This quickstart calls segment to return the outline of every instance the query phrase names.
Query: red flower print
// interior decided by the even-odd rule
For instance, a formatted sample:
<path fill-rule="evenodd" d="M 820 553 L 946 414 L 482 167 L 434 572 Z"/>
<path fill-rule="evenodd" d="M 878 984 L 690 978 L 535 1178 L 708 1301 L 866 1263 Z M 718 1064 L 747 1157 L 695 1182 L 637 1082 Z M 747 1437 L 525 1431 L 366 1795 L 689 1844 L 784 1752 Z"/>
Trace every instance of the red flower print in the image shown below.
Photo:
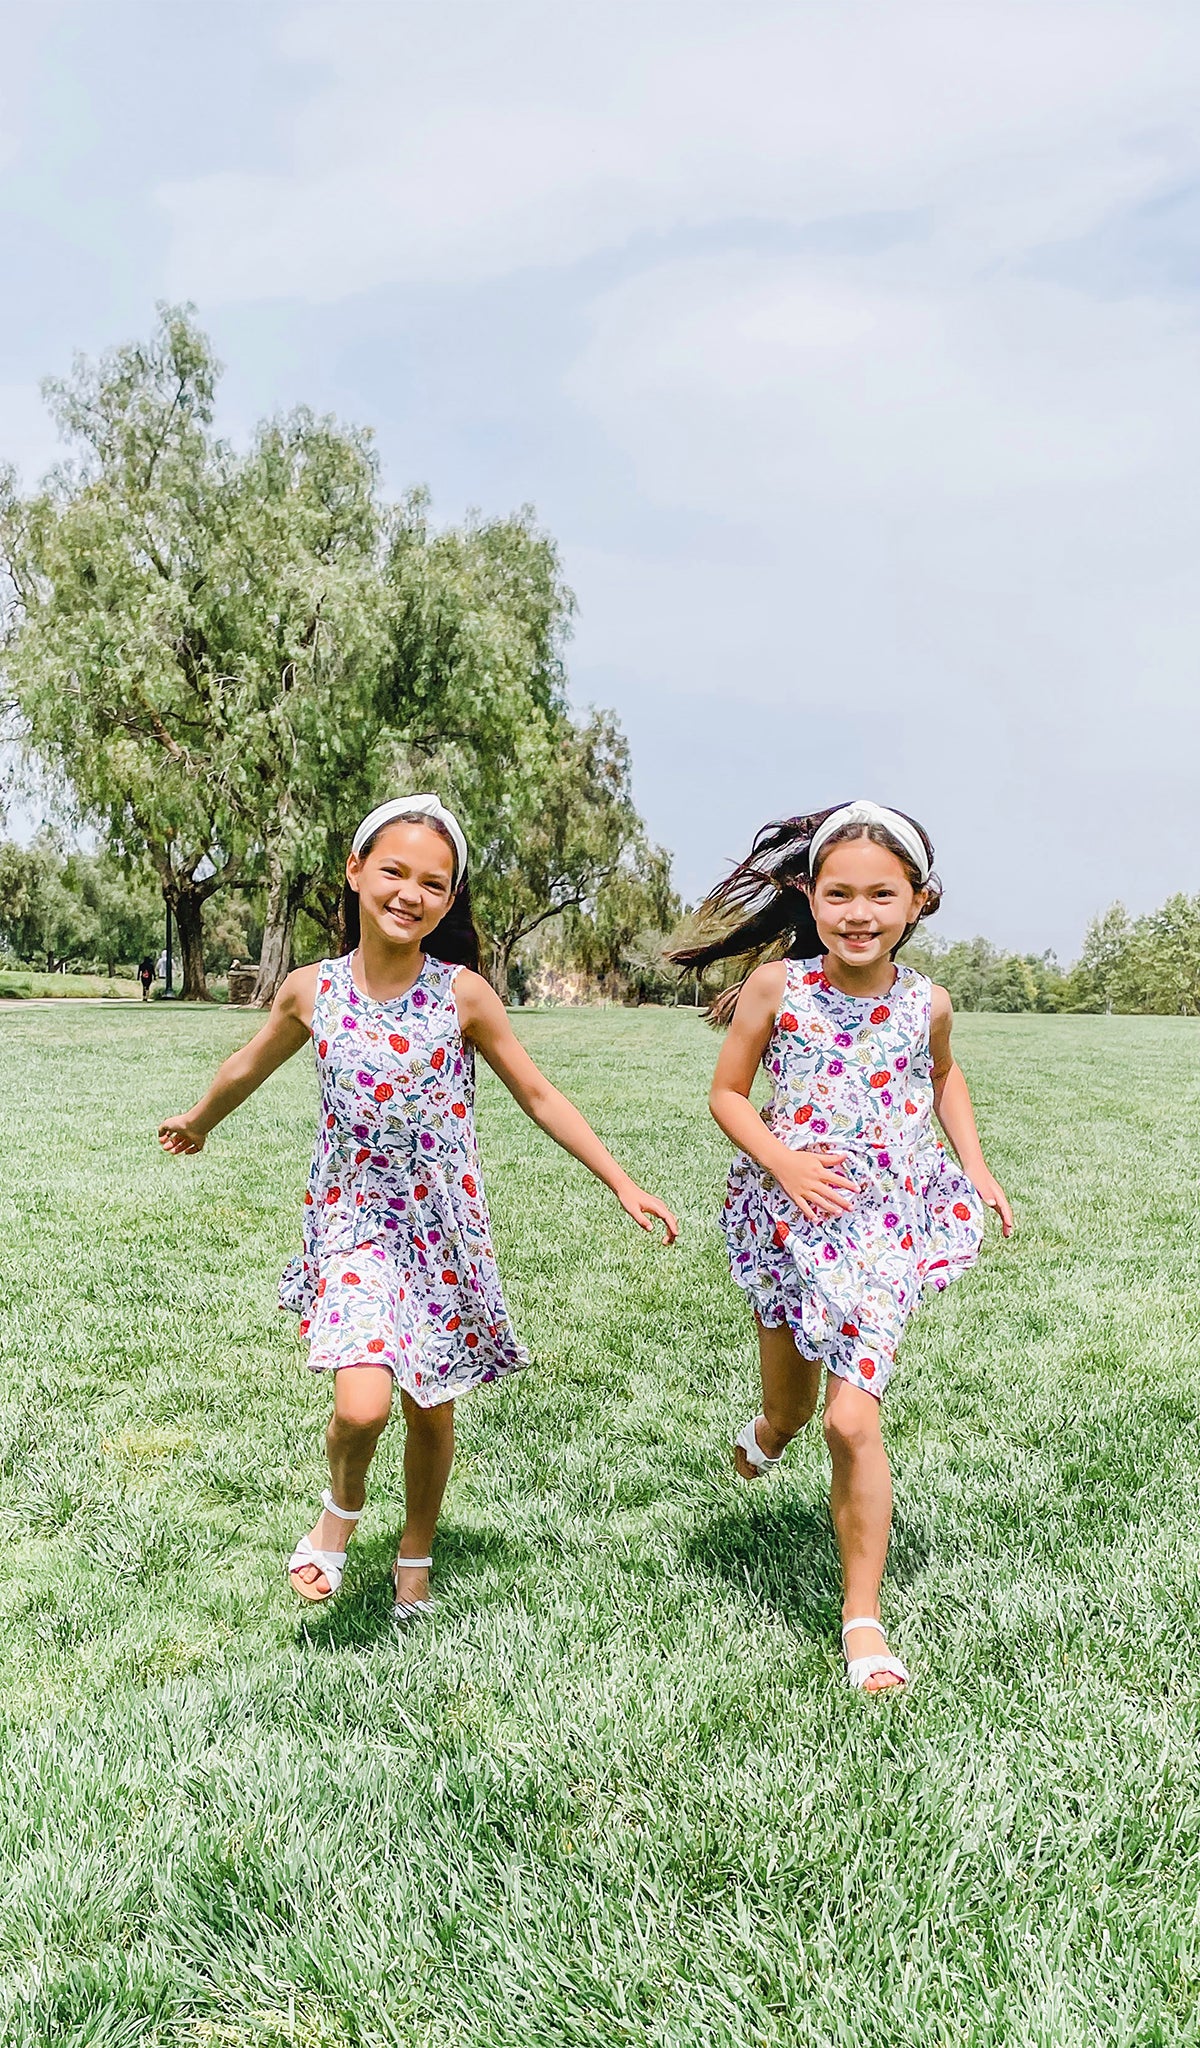
<path fill-rule="evenodd" d="M 318 1042 L 318 1051 L 319 1057 L 323 1059 L 327 1056 L 328 1044 L 327 1039 L 323 1039 Z"/>
<path fill-rule="evenodd" d="M 326 1128 L 332 1130 L 335 1126 L 336 1120 L 335 1116 L 331 1111 L 326 1118 Z"/>
<path fill-rule="evenodd" d="M 312 1206 L 314 1199 L 310 1191 L 306 1189 L 304 1195 L 304 1204 L 307 1206 Z"/>
<path fill-rule="evenodd" d="M 399 1054 L 405 1054 L 409 1049 L 409 1040 L 400 1034 L 389 1034 L 388 1044 Z"/>
<path fill-rule="evenodd" d="M 906 1099 L 904 1107 L 906 1114 L 913 1115 L 917 1113 L 917 1105 L 911 1101 Z"/>
<path fill-rule="evenodd" d="M 448 1319 L 445 1327 L 448 1332 L 452 1332 L 461 1326 L 461 1317 L 456 1314 Z"/>
<path fill-rule="evenodd" d="M 416 1184 L 413 1189 L 414 1198 L 419 1201 L 425 1199 L 428 1194 L 428 1188 L 423 1184 Z"/>
<path fill-rule="evenodd" d="M 875 1363 L 868 1359 L 859 1360 L 858 1369 L 862 1377 L 869 1380 L 874 1376 L 876 1369 Z"/>
<path fill-rule="evenodd" d="M 780 1247 L 785 1245 L 790 1233 L 788 1224 L 782 1220 L 775 1224 L 774 1237 L 774 1243 Z"/>
<path fill-rule="evenodd" d="M 327 1285 L 327 1279 L 323 1276 L 319 1281 L 317 1286 L 316 1293 L 318 1298 L 323 1297 L 326 1291 Z"/>
<path fill-rule="evenodd" d="M 967 1204 L 960 1202 L 953 1205 L 953 1215 L 960 1220 L 967 1221 L 971 1219 L 971 1210 Z"/>
<path fill-rule="evenodd" d="M 319 985 L 321 993 L 327 993 L 331 988 L 332 984 L 331 980 L 327 978 L 322 980 Z"/>
<path fill-rule="evenodd" d="M 397 1292 L 399 1302 L 405 1300 L 405 1289 L 401 1286 Z"/>
<path fill-rule="evenodd" d="M 880 1089 L 885 1087 L 892 1077 L 889 1070 L 883 1070 L 871 1075 L 870 1084 L 871 1088 Z"/>
<path fill-rule="evenodd" d="M 813 1115 L 813 1107 L 809 1104 L 799 1106 L 794 1115 L 794 1121 L 799 1124 L 807 1123 Z"/>
<path fill-rule="evenodd" d="M 452 1114 L 456 1117 L 461 1119 L 466 1117 L 466 1107 L 464 1103 L 459 1102 L 452 1104 Z"/>
<path fill-rule="evenodd" d="M 915 1187 L 911 1177 L 907 1177 L 905 1181 L 905 1191 L 911 1194 L 915 1193 Z"/>
<path fill-rule="evenodd" d="M 361 1148 L 356 1152 L 354 1164 L 360 1165 L 366 1161 L 371 1156 L 369 1148 Z"/>
<path fill-rule="evenodd" d="M 383 1351 L 385 1347 L 383 1338 L 376 1338 L 369 1341 L 367 1345 L 368 1352 L 375 1353 L 379 1353 Z"/>
<path fill-rule="evenodd" d="M 327 1204 L 331 1205 L 340 1199 L 341 1191 L 340 1187 L 335 1185 L 327 1190 L 325 1199 Z"/>
<path fill-rule="evenodd" d="M 819 984 L 825 979 L 822 970 L 817 970 L 806 973 L 803 978 L 804 985 L 810 986 Z"/>
<path fill-rule="evenodd" d="M 870 1013 L 870 1023 L 879 1024 L 887 1020 L 890 1015 L 890 1007 L 881 1004 Z"/>
<path fill-rule="evenodd" d="M 307 1336 L 311 1327 L 311 1322 L 309 1318 L 304 1318 L 300 1321 L 299 1328 L 299 1334 L 302 1336 Z"/>
<path fill-rule="evenodd" d="M 913 1245 L 913 1239 L 910 1232 L 906 1232 L 902 1237 L 900 1241 L 902 1249 L 911 1249 Z"/>
<path fill-rule="evenodd" d="M 858 1340 L 859 1332 L 858 1327 L 849 1322 L 844 1322 L 841 1328 L 841 1334 L 854 1340 Z"/>
<path fill-rule="evenodd" d="M 443 1270 L 441 1277 L 444 1285 L 453 1285 L 457 1284 L 457 1274 L 451 1269 L 448 1268 Z"/>
<path fill-rule="evenodd" d="M 464 1340 L 467 1348 L 472 1349 L 478 1345 L 478 1335 L 474 1332 L 468 1332 Z"/>
<path fill-rule="evenodd" d="M 477 1193 L 477 1185 L 472 1175 L 465 1173 L 462 1177 L 461 1186 L 470 1199 L 475 1197 Z"/>
<path fill-rule="evenodd" d="M 351 1285 L 358 1285 L 362 1283 L 360 1277 L 356 1272 L 348 1271 L 343 1276 L 344 1284 Z"/>
<path fill-rule="evenodd" d="M 794 1013 L 787 1011 L 781 1013 L 779 1021 L 781 1029 L 790 1032 L 796 1032 L 799 1027 L 797 1018 Z"/>
<path fill-rule="evenodd" d="M 445 1063 L 446 1055 L 445 1048 L 440 1046 L 436 1048 L 431 1057 L 431 1065 L 436 1069 L 440 1070 Z"/>

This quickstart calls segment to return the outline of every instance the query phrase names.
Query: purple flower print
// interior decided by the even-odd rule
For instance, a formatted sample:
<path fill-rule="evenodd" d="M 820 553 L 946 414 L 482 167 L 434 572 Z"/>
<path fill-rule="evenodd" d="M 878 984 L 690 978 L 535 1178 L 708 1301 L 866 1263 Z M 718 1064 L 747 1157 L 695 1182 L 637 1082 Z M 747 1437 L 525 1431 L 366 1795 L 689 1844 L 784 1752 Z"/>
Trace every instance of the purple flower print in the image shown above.
<path fill-rule="evenodd" d="M 880 1099 L 883 1105 L 888 1107 L 892 1106 L 893 1098 L 890 1091 L 884 1089 L 880 1095 Z"/>
<path fill-rule="evenodd" d="M 852 1035 L 844 1032 L 840 1032 L 835 1035 L 835 1043 L 844 1048 L 850 1047 L 853 1041 Z"/>
<path fill-rule="evenodd" d="M 375 1084 L 375 1076 L 368 1072 L 360 1070 L 356 1074 L 356 1079 L 359 1085 L 365 1088 L 373 1088 Z"/>
<path fill-rule="evenodd" d="M 418 989 L 414 991 L 412 999 L 415 1007 L 420 1008 L 424 1007 L 426 1000 L 424 992 Z"/>
<path fill-rule="evenodd" d="M 826 1133 L 828 1129 L 827 1121 L 823 1118 L 813 1118 L 810 1124 L 810 1129 L 813 1133 L 818 1135 Z"/>
<path fill-rule="evenodd" d="M 827 1242 L 823 1248 L 822 1256 L 827 1261 L 833 1262 L 837 1256 L 837 1252 L 834 1246 Z"/>
<path fill-rule="evenodd" d="M 840 1076 L 844 1070 L 844 1065 L 841 1060 L 832 1059 L 828 1062 L 827 1071 L 830 1076 Z"/>
<path fill-rule="evenodd" d="M 895 1212 L 887 1212 L 884 1217 L 884 1223 L 886 1228 L 894 1229 L 898 1226 L 899 1218 Z"/>
<path fill-rule="evenodd" d="M 344 1028 L 348 1030 L 353 1030 L 357 1029 L 357 1019 L 351 1015 L 343 1015 L 341 1022 Z"/>
<path fill-rule="evenodd" d="M 433 1150 L 436 1142 L 432 1134 L 428 1132 L 423 1132 L 420 1137 L 420 1144 L 423 1150 L 429 1152 Z"/>
<path fill-rule="evenodd" d="M 891 1165 L 891 1158 L 889 1153 L 885 1151 L 880 1151 L 878 1158 L 878 1163 L 881 1169 L 888 1169 Z"/>
<path fill-rule="evenodd" d="M 908 1059 L 907 1055 L 901 1054 L 894 1060 L 894 1067 L 896 1071 L 904 1071 L 907 1067 L 908 1063 Z"/>

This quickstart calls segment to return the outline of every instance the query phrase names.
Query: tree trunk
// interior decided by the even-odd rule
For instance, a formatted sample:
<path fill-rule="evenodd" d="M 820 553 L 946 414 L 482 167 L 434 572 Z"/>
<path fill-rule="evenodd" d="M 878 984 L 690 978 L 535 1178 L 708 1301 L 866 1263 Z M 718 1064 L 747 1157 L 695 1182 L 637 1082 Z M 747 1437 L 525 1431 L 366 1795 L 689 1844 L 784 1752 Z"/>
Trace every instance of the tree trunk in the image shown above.
<path fill-rule="evenodd" d="M 276 856 L 269 857 L 269 881 L 266 917 L 260 953 L 258 976 L 251 1002 L 256 1006 L 269 1008 L 290 969 L 294 932 L 297 915 L 312 878 L 307 875 L 287 879 Z"/>
<path fill-rule="evenodd" d="M 493 938 L 491 942 L 489 966 L 489 979 L 495 991 L 507 1006 L 509 998 L 510 962 L 516 940 L 505 938 Z"/>
<path fill-rule="evenodd" d="M 183 979 L 180 995 L 182 1000 L 210 1001 L 206 980 L 203 943 L 203 905 L 210 891 L 183 883 L 175 888 L 171 905 L 174 914 Z"/>

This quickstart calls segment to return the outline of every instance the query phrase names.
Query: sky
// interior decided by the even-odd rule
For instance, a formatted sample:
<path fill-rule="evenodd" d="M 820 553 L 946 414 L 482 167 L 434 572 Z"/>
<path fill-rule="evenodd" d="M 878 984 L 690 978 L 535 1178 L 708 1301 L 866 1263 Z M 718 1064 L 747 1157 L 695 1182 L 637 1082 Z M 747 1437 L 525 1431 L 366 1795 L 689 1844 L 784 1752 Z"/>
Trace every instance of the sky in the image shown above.
<path fill-rule="evenodd" d="M 1117 898 L 1141 912 L 1177 889 L 1199 891 L 1200 559 L 1200 12 L 1191 0 L 723 0 L 503 0 L 190 1 L 0 0 L 0 452 L 31 484 L 57 452 L 38 384 L 85 354 L 150 332 L 158 299 L 193 301 L 225 364 L 219 424 L 238 438 L 262 415 L 302 402 L 375 428 L 389 491 L 427 484 L 439 519 L 530 505 L 558 541 L 578 609 L 568 663 L 574 702 L 615 708 L 632 742 L 637 803 L 689 899 L 705 892 L 766 820 L 864 794 L 905 808 L 931 830 L 945 887 L 941 932 L 1074 958 L 1089 917 Z"/>

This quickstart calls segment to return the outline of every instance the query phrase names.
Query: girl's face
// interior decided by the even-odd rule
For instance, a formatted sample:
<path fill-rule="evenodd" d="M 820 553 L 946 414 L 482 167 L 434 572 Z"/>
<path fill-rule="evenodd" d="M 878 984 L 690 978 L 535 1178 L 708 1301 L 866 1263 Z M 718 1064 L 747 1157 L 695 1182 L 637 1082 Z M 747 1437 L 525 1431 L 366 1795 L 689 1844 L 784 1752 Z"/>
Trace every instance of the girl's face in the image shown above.
<path fill-rule="evenodd" d="M 886 961 L 908 926 L 916 920 L 928 892 L 914 889 L 901 861 L 889 850 L 865 837 L 836 842 L 823 857 L 816 880 L 807 890 L 823 950 L 848 967 L 863 969 Z"/>
<path fill-rule="evenodd" d="M 388 943 L 418 943 L 435 929 L 448 910 L 453 896 L 454 853 L 444 837 L 431 827 L 413 823 L 392 823 L 381 830 L 361 860 L 351 855 L 347 862 L 347 879 L 358 895 L 362 928 L 372 927 Z"/>

